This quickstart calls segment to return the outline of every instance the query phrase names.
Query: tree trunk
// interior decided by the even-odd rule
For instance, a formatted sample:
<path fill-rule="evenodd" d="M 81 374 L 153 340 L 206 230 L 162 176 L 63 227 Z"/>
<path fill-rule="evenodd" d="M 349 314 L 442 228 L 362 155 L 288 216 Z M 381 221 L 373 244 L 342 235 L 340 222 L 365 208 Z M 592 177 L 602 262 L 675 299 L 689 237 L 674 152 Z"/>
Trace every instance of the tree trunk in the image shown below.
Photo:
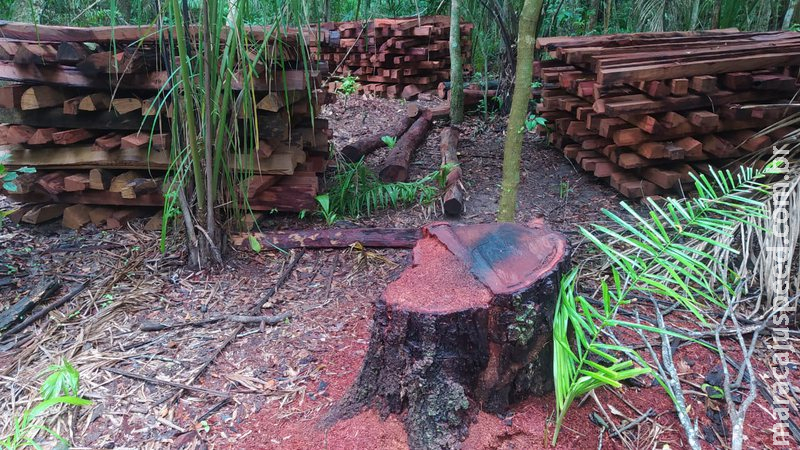
<path fill-rule="evenodd" d="M 722 0 L 714 0 L 712 11 L 711 24 L 711 29 L 715 29 L 719 28 L 720 20 L 721 6 Z"/>
<path fill-rule="evenodd" d="M 357 243 L 364 247 L 385 248 L 412 248 L 422 235 L 421 229 L 416 228 L 332 228 L 328 229 L 294 230 L 269 231 L 241 234 L 233 237 L 232 242 L 235 247 L 249 247 L 251 238 L 257 239 L 264 249 L 325 248 L 348 248 Z"/>
<path fill-rule="evenodd" d="M 454 87 L 451 91 L 450 108 L 451 108 L 450 115 L 451 123 L 455 124 L 459 124 L 463 121 L 464 115 L 463 86 L 463 75 L 460 36 L 459 0 L 451 0 L 450 31 L 450 42 L 449 46 L 451 62 L 451 85 Z"/>
<path fill-rule="evenodd" d="M 341 153 L 343 158 L 350 162 L 356 162 L 380 148 L 386 146 L 382 139 L 385 135 L 398 139 L 409 129 L 416 120 L 416 116 L 413 117 L 406 117 L 399 122 L 397 122 L 389 129 L 383 131 L 363 138 L 344 147 Z"/>
<path fill-rule="evenodd" d="M 424 142 L 432 126 L 432 122 L 425 114 L 421 114 L 414 123 L 397 141 L 395 146 L 387 157 L 385 165 L 379 174 L 381 181 L 386 182 L 405 182 L 408 178 L 408 168 L 414 151 Z"/>
<path fill-rule="evenodd" d="M 790 0 L 784 17 L 783 22 L 782 29 L 789 29 L 792 24 L 792 20 L 794 16 L 795 10 L 797 6 L 798 0 Z"/>
<path fill-rule="evenodd" d="M 345 397 L 324 421 L 324 425 L 357 415 L 363 408 L 378 408 L 382 416 L 402 413 L 410 448 L 432 450 L 457 448 L 468 433 L 471 422 L 479 410 L 497 414 L 505 413 L 509 405 L 532 395 L 540 395 L 552 390 L 552 320 L 561 275 L 567 268 L 570 250 L 564 237 L 541 224 L 531 228 L 515 224 L 487 224 L 460 226 L 439 223 L 428 226 L 413 251 L 414 263 L 388 286 L 375 305 L 370 344 L 358 378 Z"/>
<path fill-rule="evenodd" d="M 592 0 L 590 7 L 590 15 L 588 19 L 588 23 L 587 25 L 586 32 L 590 32 L 594 31 L 595 27 L 596 27 L 597 23 L 598 16 L 600 12 L 600 0 Z"/>
<path fill-rule="evenodd" d="M 440 151 L 442 155 L 442 165 L 451 165 L 452 167 L 447 177 L 443 197 L 443 208 L 446 214 L 450 216 L 457 216 L 461 214 L 463 210 L 464 198 L 464 192 L 461 184 L 462 170 L 459 164 L 457 152 L 459 136 L 459 130 L 456 128 L 449 127 L 442 130 L 441 137 Z"/>
<path fill-rule="evenodd" d="M 697 30 L 699 24 L 699 20 L 700 0 L 693 0 L 692 3 L 691 17 L 690 30 Z"/>
<path fill-rule="evenodd" d="M 524 123 L 527 117 L 530 98 L 530 87 L 532 79 L 532 71 L 535 33 L 541 12 L 543 0 L 525 0 L 520 18 L 515 82 L 510 116 L 509 116 L 504 149 L 503 176 L 498 216 L 498 221 L 514 221 L 516 208 L 520 171 L 521 148 L 524 136 Z"/>
<path fill-rule="evenodd" d="M 605 10 L 604 15 L 604 34 L 608 34 L 609 32 L 609 24 L 612 11 L 612 4 L 613 0 L 606 0 Z"/>

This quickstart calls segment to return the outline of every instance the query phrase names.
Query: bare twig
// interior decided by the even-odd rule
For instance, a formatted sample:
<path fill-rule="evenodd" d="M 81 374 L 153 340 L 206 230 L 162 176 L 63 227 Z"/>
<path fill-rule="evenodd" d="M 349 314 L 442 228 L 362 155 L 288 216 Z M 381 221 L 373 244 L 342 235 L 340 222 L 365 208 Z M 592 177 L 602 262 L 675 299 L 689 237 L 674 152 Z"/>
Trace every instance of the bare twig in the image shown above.
<path fill-rule="evenodd" d="M 270 288 L 261 296 L 252 309 L 253 313 L 258 313 L 267 302 L 285 282 L 296 266 L 304 254 L 306 249 L 301 249 L 296 252 L 294 256 L 282 273 L 276 282 L 275 285 Z"/>
<path fill-rule="evenodd" d="M 207 419 L 231 401 L 231 397 L 224 398 L 214 405 L 207 411 L 196 419 L 195 422 L 200 422 Z"/>
<path fill-rule="evenodd" d="M 738 371 L 736 381 L 732 383 L 729 369 L 725 362 L 726 358 L 725 352 L 722 346 L 719 330 L 721 330 L 727 318 L 731 318 L 735 329 L 740 328 L 735 313 L 736 305 L 732 303 L 726 310 L 722 320 L 717 328 L 717 332 L 715 336 L 717 350 L 722 362 L 724 381 L 723 390 L 732 427 L 731 434 L 731 450 L 742 450 L 744 435 L 744 422 L 747 410 L 755 399 L 757 391 L 751 380 L 755 380 L 751 359 L 759 333 L 765 326 L 766 321 L 760 330 L 754 332 L 749 349 L 745 342 L 742 332 L 737 332 L 736 337 L 743 355 L 743 362 Z M 732 391 L 741 387 L 745 372 L 750 381 L 749 392 L 738 409 L 732 398 Z"/>
<path fill-rule="evenodd" d="M 139 329 L 142 331 L 149 332 L 188 327 L 196 327 L 218 322 L 223 321 L 227 321 L 245 324 L 253 324 L 276 325 L 291 317 L 291 312 L 285 312 L 280 314 L 269 316 L 256 316 L 232 314 L 228 315 L 214 317 L 197 321 L 186 322 L 170 324 L 164 324 L 156 322 L 146 321 L 141 323 Z"/>
<path fill-rule="evenodd" d="M 637 332 L 645 343 L 650 353 L 660 377 L 664 382 L 667 389 L 671 392 L 671 396 L 674 400 L 675 408 L 680 422 L 685 431 L 688 444 L 692 450 L 700 450 L 701 446 L 698 439 L 696 424 L 693 424 L 691 418 L 688 413 L 678 372 L 674 365 L 672 348 L 668 334 L 661 333 L 661 357 L 658 356 L 649 341 L 641 330 L 637 328 Z M 654 306 L 657 318 L 658 327 L 666 330 L 663 315 L 657 302 L 653 301 Z M 636 311 L 634 313 L 638 323 L 642 323 Z"/>
<path fill-rule="evenodd" d="M 229 398 L 231 393 L 220 391 L 187 385 L 182 383 L 159 379 L 114 368 L 105 368 L 106 371 L 129 378 L 146 382 L 152 384 L 168 386 L 178 388 L 185 390 L 215 395 L 220 397 Z"/>
<path fill-rule="evenodd" d="M 622 433 L 648 419 L 656 415 L 654 410 L 651 408 L 645 412 L 635 419 L 622 426 L 616 431 L 610 434 L 610 437 L 616 437 L 620 433 Z"/>

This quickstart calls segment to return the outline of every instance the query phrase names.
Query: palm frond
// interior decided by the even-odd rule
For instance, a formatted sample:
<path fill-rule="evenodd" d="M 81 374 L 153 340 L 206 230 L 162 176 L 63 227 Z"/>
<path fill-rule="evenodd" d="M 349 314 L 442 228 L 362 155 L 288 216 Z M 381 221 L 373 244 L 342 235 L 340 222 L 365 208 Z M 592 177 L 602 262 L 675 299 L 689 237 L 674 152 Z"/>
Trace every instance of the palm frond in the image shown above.
<path fill-rule="evenodd" d="M 583 236 L 608 259 L 611 278 L 601 281 L 602 309 L 596 308 L 582 296 L 577 294 L 577 282 L 581 275 L 580 266 L 563 279 L 554 320 L 554 373 L 556 389 L 557 416 L 554 444 L 567 410 L 575 399 L 601 386 L 619 386 L 621 381 L 644 374 L 655 375 L 634 350 L 621 346 L 602 343 L 602 336 L 615 326 L 660 333 L 673 334 L 666 330 L 616 319 L 620 307 L 639 297 L 649 298 L 660 297 L 677 301 L 694 314 L 702 324 L 708 324 L 703 308 L 709 304 L 725 306 L 725 293 L 733 291 L 737 279 L 719 275 L 714 264 L 713 249 L 737 252 L 720 237 L 733 236 L 739 224 L 758 225 L 753 221 L 765 218 L 763 203 L 751 198 L 769 193 L 769 187 L 759 181 L 765 176 L 762 172 L 743 168 L 735 175 L 731 172 L 710 170 L 710 176 L 701 175 L 694 178 L 699 197 L 689 200 L 667 199 L 663 206 L 650 199 L 650 213 L 645 216 L 623 202 L 624 216 L 605 210 L 611 225 L 594 224 L 591 230 L 581 229 Z M 574 332 L 574 342 L 570 344 L 570 334 Z"/>

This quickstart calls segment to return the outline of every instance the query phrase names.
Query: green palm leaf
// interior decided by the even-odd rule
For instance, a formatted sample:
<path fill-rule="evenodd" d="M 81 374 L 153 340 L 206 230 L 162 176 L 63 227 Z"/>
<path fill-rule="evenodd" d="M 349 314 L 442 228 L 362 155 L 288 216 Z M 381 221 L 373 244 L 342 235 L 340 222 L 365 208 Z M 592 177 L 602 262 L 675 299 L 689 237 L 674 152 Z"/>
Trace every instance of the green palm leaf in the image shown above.
<path fill-rule="evenodd" d="M 558 434 L 567 410 L 574 400 L 601 386 L 619 387 L 623 380 L 646 374 L 657 376 L 633 349 L 602 343 L 602 334 L 612 327 L 625 327 L 686 338 L 670 331 L 616 319 L 618 309 L 632 297 L 649 296 L 671 299 L 687 309 L 704 325 L 709 325 L 704 311 L 707 304 L 722 306 L 726 304 L 721 296 L 733 291 L 731 281 L 716 270 L 715 251 L 735 254 L 736 250 L 722 238 L 732 236 L 737 226 L 750 223 L 764 217 L 763 202 L 752 197 L 769 190 L 758 181 L 764 174 L 750 169 L 742 169 L 738 174 L 711 170 L 709 178 L 703 175 L 694 178 L 699 196 L 691 200 L 667 199 L 663 206 L 650 201 L 650 213 L 644 216 L 627 204 L 621 204 L 626 216 L 604 211 L 611 225 L 594 224 L 590 229 L 579 229 L 585 238 L 607 258 L 612 280 L 611 286 L 604 279 L 601 283 L 602 309 L 595 308 L 587 299 L 576 293 L 576 284 L 581 275 L 581 267 L 574 269 L 562 279 L 554 321 L 554 368 L 557 416 L 553 444 L 557 442 Z"/>

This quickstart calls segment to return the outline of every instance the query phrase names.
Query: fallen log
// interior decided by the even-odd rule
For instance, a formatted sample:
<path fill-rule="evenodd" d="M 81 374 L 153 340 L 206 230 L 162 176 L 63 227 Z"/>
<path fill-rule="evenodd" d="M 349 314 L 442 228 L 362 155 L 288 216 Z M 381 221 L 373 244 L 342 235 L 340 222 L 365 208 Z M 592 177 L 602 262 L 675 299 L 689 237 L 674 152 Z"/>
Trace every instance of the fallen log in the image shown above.
<path fill-rule="evenodd" d="M 346 248 L 358 243 L 365 247 L 388 248 L 411 248 L 422 235 L 421 230 L 414 228 L 353 228 L 345 229 L 303 230 L 277 231 L 249 234 L 241 234 L 233 237 L 234 246 L 249 246 L 250 236 L 255 237 L 264 249 L 277 248 L 285 249 L 302 248 Z"/>
<path fill-rule="evenodd" d="M 48 278 L 41 281 L 31 289 L 29 293 L 0 313 L 0 330 L 4 330 L 14 323 L 22 319 L 28 313 L 39 304 L 47 299 L 58 291 L 61 287 L 60 282 L 55 279 Z"/>
<path fill-rule="evenodd" d="M 416 120 L 416 117 L 405 117 L 403 120 L 386 130 L 366 137 L 344 147 L 341 153 L 347 162 L 356 162 L 380 148 L 386 146 L 382 139 L 385 136 L 391 136 L 399 139 L 413 124 Z"/>
<path fill-rule="evenodd" d="M 459 164 L 457 153 L 459 134 L 458 129 L 449 127 L 442 130 L 440 149 L 442 156 L 442 166 L 449 165 L 451 168 L 447 176 L 443 198 L 444 210 L 447 215 L 453 216 L 457 216 L 461 214 L 463 210 L 464 193 L 461 183 L 462 170 Z"/>
<path fill-rule="evenodd" d="M 89 281 L 87 280 L 78 285 L 65 295 L 56 301 L 38 310 L 24 321 L 7 330 L 2 336 L 3 341 L 8 337 L 18 333 L 56 309 L 60 307 L 75 297 L 88 287 Z"/>
<path fill-rule="evenodd" d="M 459 448 L 479 410 L 494 414 L 505 414 L 510 405 L 533 395 L 541 395 L 552 389 L 552 316 L 561 275 L 568 267 L 569 247 L 565 238 L 542 224 L 529 228 L 517 224 L 503 223 L 456 226 L 440 223 L 425 227 L 424 236 L 414 248 L 414 263 L 388 286 L 375 304 L 369 347 L 359 375 L 347 394 L 323 421 L 323 427 L 354 416 L 366 408 L 376 408 L 381 415 L 399 414 L 404 422 L 410 448 L 441 449 Z"/>
<path fill-rule="evenodd" d="M 423 114 L 415 120 L 412 126 L 398 140 L 395 146 L 387 157 L 385 165 L 378 175 L 383 182 L 405 182 L 408 178 L 408 167 L 411 161 L 412 154 L 425 140 L 432 127 L 432 121 Z"/>

